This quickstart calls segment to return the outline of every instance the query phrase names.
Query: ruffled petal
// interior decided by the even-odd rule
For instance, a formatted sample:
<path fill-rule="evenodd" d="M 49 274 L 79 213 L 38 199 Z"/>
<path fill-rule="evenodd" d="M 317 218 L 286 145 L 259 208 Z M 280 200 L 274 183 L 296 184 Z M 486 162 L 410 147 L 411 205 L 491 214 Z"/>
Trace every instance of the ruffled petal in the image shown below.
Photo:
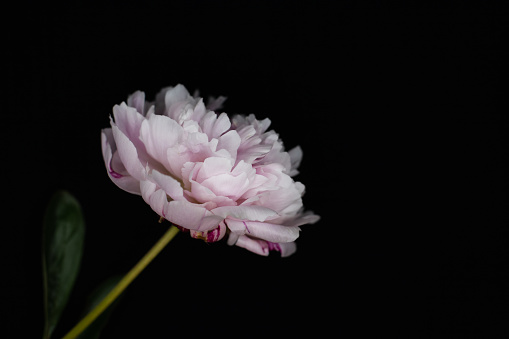
<path fill-rule="evenodd" d="M 196 104 L 196 99 L 192 97 L 184 86 L 180 84 L 172 88 L 168 88 L 164 95 L 164 103 L 165 107 L 164 114 L 174 120 L 178 123 L 181 124 L 185 119 L 193 114 L 193 109 Z"/>
<path fill-rule="evenodd" d="M 219 137 L 218 142 L 217 148 L 219 149 L 223 149 L 229 152 L 232 158 L 235 159 L 237 156 L 237 152 L 240 145 L 241 141 L 240 137 L 236 131 L 228 131 L 228 132 L 224 134 Z"/>
<path fill-rule="evenodd" d="M 282 258 L 283 257 L 287 257 L 295 253 L 297 248 L 296 244 L 295 242 L 281 243 L 274 243 L 268 242 L 270 252 L 271 251 L 276 251 L 280 252 Z"/>
<path fill-rule="evenodd" d="M 162 189 L 158 188 L 156 184 L 148 180 L 140 181 L 141 194 L 146 203 L 150 205 L 153 210 L 160 216 L 165 217 L 165 209 L 168 203 L 167 199 L 166 194 Z"/>
<path fill-rule="evenodd" d="M 298 168 L 300 165 L 303 155 L 302 149 L 298 146 L 296 146 L 288 152 L 289 156 L 290 156 L 291 168 L 289 175 L 291 176 L 295 176 L 299 173 Z"/>
<path fill-rule="evenodd" d="M 242 173 L 237 176 L 233 176 L 230 174 L 222 174 L 211 177 L 204 180 L 201 184 L 202 185 L 208 188 L 212 191 L 218 196 L 224 196 L 236 200 L 246 191 L 249 186 L 249 182 L 247 179 L 247 173 Z"/>
<path fill-rule="evenodd" d="M 183 189 L 179 181 L 168 175 L 164 175 L 156 170 L 152 170 L 151 176 L 157 185 L 162 188 L 165 192 L 171 199 L 176 200 L 183 200 L 184 198 L 183 193 Z"/>
<path fill-rule="evenodd" d="M 207 209 L 212 209 L 221 206 L 237 206 L 236 202 L 230 198 L 223 196 L 218 196 L 212 191 L 208 188 L 195 181 L 191 181 L 191 187 L 190 196 L 198 202 L 207 204 Z"/>
<path fill-rule="evenodd" d="M 140 138 L 143 142 L 149 155 L 162 164 L 167 170 L 171 171 L 171 167 L 168 160 L 168 149 L 178 144 L 179 140 L 181 140 L 183 133 L 182 127 L 175 121 L 165 116 L 155 115 L 151 115 L 149 119 L 144 120 L 141 125 L 140 134 Z M 171 173 L 177 175 L 180 173 Z"/>
<path fill-rule="evenodd" d="M 180 226 L 192 230 L 203 231 L 207 231 L 218 226 L 220 222 L 224 219 L 220 216 L 212 214 L 209 210 L 199 205 L 183 201 L 172 201 L 168 203 L 165 212 L 165 216 L 167 220 Z"/>
<path fill-rule="evenodd" d="M 227 243 L 231 246 L 235 245 L 248 250 L 256 254 L 267 256 L 269 255 L 270 251 L 276 251 L 281 253 L 281 257 L 287 257 L 295 253 L 297 248 L 295 242 L 281 243 L 274 243 L 258 239 L 255 239 L 248 236 L 240 236 L 230 233 Z"/>
<path fill-rule="evenodd" d="M 207 102 L 207 106 L 206 104 L 207 109 L 211 111 L 215 111 L 222 108 L 224 103 L 228 97 L 220 96 L 216 98 L 209 96 Z"/>
<path fill-rule="evenodd" d="M 139 141 L 140 129 L 142 123 L 146 118 L 136 110 L 138 109 L 131 107 L 127 106 L 123 101 L 120 105 L 115 105 L 113 108 L 113 115 L 115 123 L 120 130 L 128 137 L 131 142 L 137 146 L 141 145 L 141 142 Z"/>
<path fill-rule="evenodd" d="M 128 173 L 134 178 L 140 181 L 144 180 L 146 175 L 145 169 L 139 159 L 137 150 L 133 143 L 127 138 L 125 134 L 121 132 L 117 126 L 112 122 L 112 132 L 118 152 L 120 158 Z"/>
<path fill-rule="evenodd" d="M 200 123 L 201 128 L 202 126 L 202 131 L 208 135 L 210 139 L 214 138 L 218 138 L 230 128 L 231 124 L 230 120 L 226 113 L 222 113 L 218 116 L 217 114 L 210 110 L 203 118 Z"/>
<path fill-rule="evenodd" d="M 241 236 L 236 239 L 235 245 L 248 250 L 254 253 L 264 256 L 268 256 L 269 254 L 269 246 L 267 242 L 263 240 L 254 239 L 247 236 Z"/>
<path fill-rule="evenodd" d="M 145 93 L 141 91 L 138 90 L 129 96 L 127 100 L 127 105 L 131 107 L 134 107 L 139 113 L 143 114 L 147 113 L 145 111 Z"/>
<path fill-rule="evenodd" d="M 276 243 L 283 243 L 295 241 L 299 235 L 299 228 L 295 226 L 283 226 L 278 224 L 250 221 L 243 221 L 228 219 L 226 219 L 226 224 L 231 231 L 239 235 L 246 235 Z"/>
<path fill-rule="evenodd" d="M 300 226 L 306 224 L 313 224 L 319 221 L 320 220 L 320 216 L 316 215 L 312 212 L 308 211 L 306 212 L 298 215 L 281 221 L 281 225 L 282 224 L 286 226 Z"/>
<path fill-rule="evenodd" d="M 101 138 L 103 157 L 108 175 L 113 182 L 120 188 L 130 193 L 141 195 L 139 181 L 129 175 L 129 174 L 120 160 L 116 147 L 111 128 L 102 129 Z"/>
<path fill-rule="evenodd" d="M 226 227 L 222 221 L 217 227 L 211 230 L 207 231 L 197 231 L 191 230 L 190 233 L 191 237 L 203 240 L 210 243 L 211 242 L 216 242 L 222 239 L 226 233 Z"/>
<path fill-rule="evenodd" d="M 261 206 L 225 206 L 219 207 L 210 211 L 214 214 L 223 217 L 223 219 L 228 217 L 243 220 L 264 221 L 271 217 L 277 216 L 277 212 L 269 208 Z"/>
<path fill-rule="evenodd" d="M 230 159 L 218 157 L 209 157 L 203 161 L 203 164 L 197 174 L 196 181 L 201 182 L 209 178 L 222 174 L 229 173 L 232 168 L 232 164 Z"/>

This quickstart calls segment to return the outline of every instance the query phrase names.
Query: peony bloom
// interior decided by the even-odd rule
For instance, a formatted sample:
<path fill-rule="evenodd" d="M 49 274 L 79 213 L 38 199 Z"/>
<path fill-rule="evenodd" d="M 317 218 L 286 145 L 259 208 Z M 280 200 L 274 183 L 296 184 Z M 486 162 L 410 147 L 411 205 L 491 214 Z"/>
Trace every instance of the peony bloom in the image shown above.
<path fill-rule="evenodd" d="M 299 226 L 317 222 L 319 217 L 309 212 L 303 212 L 302 196 L 304 192 L 304 185 L 293 180 L 303 153 L 298 146 L 286 153 L 276 133 L 268 130 L 270 119 L 258 120 L 252 115 L 246 116 L 237 115 L 230 119 L 225 113 L 217 114 L 213 111 L 220 108 L 225 98 L 220 97 L 205 104 L 202 99 L 190 95 L 183 85 L 163 89 L 156 97 L 155 102 L 146 102 L 144 93 L 138 91 L 128 97 L 127 102 L 113 107 L 113 116 L 110 128 L 102 130 L 102 151 L 108 175 L 117 186 L 130 193 L 141 195 L 156 213 L 184 230 L 189 230 L 192 237 L 214 243 L 228 234 L 228 244 L 240 246 L 258 254 L 267 255 L 271 249 L 281 252 L 281 256 L 288 256 L 297 250 L 294 241 L 299 235 Z"/>

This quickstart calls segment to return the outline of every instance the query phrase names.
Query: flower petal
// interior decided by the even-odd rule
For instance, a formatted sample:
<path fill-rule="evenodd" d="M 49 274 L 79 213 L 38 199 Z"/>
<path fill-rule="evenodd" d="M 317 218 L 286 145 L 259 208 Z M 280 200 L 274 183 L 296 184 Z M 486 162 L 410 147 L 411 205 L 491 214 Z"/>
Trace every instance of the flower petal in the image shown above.
<path fill-rule="evenodd" d="M 237 219 L 244 220 L 265 221 L 266 219 L 278 215 L 275 211 L 266 207 L 260 206 L 223 206 L 211 210 L 212 213 L 219 216 L 225 218 L 229 217 Z"/>
<path fill-rule="evenodd" d="M 216 242 L 222 239 L 226 233 L 226 227 L 222 221 L 216 228 L 211 230 L 202 232 L 203 231 L 197 231 L 191 230 L 190 233 L 191 237 L 201 239 L 207 242 Z"/>
<path fill-rule="evenodd" d="M 144 180 L 146 174 L 145 169 L 140 160 L 138 156 L 137 150 L 133 143 L 129 140 L 125 134 L 121 132 L 117 126 L 112 122 L 112 130 L 119 156 L 121 160 L 127 171 L 131 176 L 140 181 Z"/>
<path fill-rule="evenodd" d="M 140 128 L 142 123 L 146 118 L 136 110 L 138 109 L 131 107 L 127 106 L 123 101 L 120 105 L 115 105 L 113 108 L 113 115 L 115 123 L 120 130 L 128 137 L 131 142 L 137 146 L 142 143 L 139 140 Z"/>
<path fill-rule="evenodd" d="M 303 213 L 291 218 L 288 218 L 280 223 L 286 226 L 300 226 L 306 224 L 313 224 L 319 221 L 321 217 L 312 213 L 314 212 L 308 211 L 304 213 Z"/>
<path fill-rule="evenodd" d="M 276 243 L 283 243 L 295 241 L 299 235 L 299 228 L 295 226 L 285 226 L 263 222 L 247 221 L 243 221 L 228 219 L 226 219 L 226 224 L 231 231 L 239 235 L 246 235 Z"/>
<path fill-rule="evenodd" d="M 215 98 L 211 96 L 209 96 L 207 103 L 207 109 L 213 111 L 215 111 L 222 108 L 224 102 L 226 101 L 227 97 L 221 96 Z"/>
<path fill-rule="evenodd" d="M 224 134 L 219 137 L 218 142 L 217 148 L 220 149 L 224 149 L 230 153 L 231 157 L 235 159 L 237 156 L 237 151 L 241 143 L 241 141 L 240 137 L 236 131 L 232 130 Z"/>
<path fill-rule="evenodd" d="M 201 184 L 208 188 L 218 196 L 228 197 L 232 199 L 236 200 L 248 189 L 249 185 L 249 180 L 247 180 L 247 173 L 242 173 L 237 176 L 233 176 L 230 174 L 221 174 L 204 180 Z"/>
<path fill-rule="evenodd" d="M 230 128 L 231 124 L 230 120 L 226 113 L 222 113 L 218 116 L 215 112 L 209 111 L 203 118 L 200 123 L 201 128 L 202 126 L 202 131 L 208 135 L 210 139 L 214 138 L 218 138 Z"/>
<path fill-rule="evenodd" d="M 196 181 L 201 182 L 209 178 L 222 174 L 229 173 L 232 168 L 232 164 L 230 159 L 218 157 L 209 157 L 203 161 L 203 164 L 200 169 L 196 178 Z"/>
<path fill-rule="evenodd" d="M 302 149 L 298 146 L 296 146 L 288 152 L 289 156 L 290 154 L 291 168 L 289 175 L 291 176 L 295 176 L 300 172 L 297 170 L 300 165 L 303 155 Z"/>
<path fill-rule="evenodd" d="M 164 99 L 164 103 L 167 109 L 170 109 L 172 105 L 184 101 L 188 101 L 189 99 L 193 99 L 192 97 L 187 90 L 182 84 L 178 84 L 174 87 L 168 87 L 166 93 L 165 91 Z"/>
<path fill-rule="evenodd" d="M 145 114 L 145 93 L 141 91 L 138 90 L 129 96 L 127 100 L 127 105 L 131 107 L 134 107 L 137 111 L 138 112 L 142 114 Z"/>
<path fill-rule="evenodd" d="M 267 242 L 263 240 L 254 239 L 247 236 L 240 236 L 235 243 L 235 245 L 248 250 L 252 252 L 260 255 L 267 256 L 269 255 L 269 246 Z"/>
<path fill-rule="evenodd" d="M 162 189 L 158 188 L 156 184 L 148 180 L 144 180 L 140 182 L 141 192 L 142 196 L 146 203 L 148 203 L 155 212 L 160 216 L 165 217 L 165 209 L 168 203 L 166 193 Z"/>
<path fill-rule="evenodd" d="M 111 128 L 102 129 L 101 137 L 103 156 L 107 170 L 108 175 L 113 182 L 120 188 L 130 193 L 140 195 L 140 182 L 128 174 L 124 166 L 120 160 L 116 147 Z"/>
<path fill-rule="evenodd" d="M 297 247 L 295 242 L 281 243 L 274 243 L 268 242 L 270 252 L 271 251 L 277 251 L 281 253 L 281 257 L 287 257 L 291 255 L 296 252 Z"/>
<path fill-rule="evenodd" d="M 150 118 L 143 121 L 140 130 L 140 138 L 143 142 L 146 148 L 148 154 L 161 163 L 167 170 L 171 171 L 171 167 L 169 163 L 167 153 L 168 149 L 178 144 L 179 140 L 182 138 L 183 132 L 182 127 L 175 121 L 165 116 L 155 115 L 151 115 Z M 178 173 L 173 173 L 171 174 L 178 175 Z"/>
<path fill-rule="evenodd" d="M 151 175 L 156 184 L 164 190 L 166 194 L 174 200 L 183 200 L 184 198 L 183 193 L 183 189 L 179 181 L 168 175 L 164 175 L 156 170 L 152 170 Z"/>
<path fill-rule="evenodd" d="M 213 214 L 205 208 L 199 205 L 184 201 L 170 201 L 165 210 L 166 219 L 180 226 L 191 230 L 206 231 L 217 227 L 224 218 Z"/>

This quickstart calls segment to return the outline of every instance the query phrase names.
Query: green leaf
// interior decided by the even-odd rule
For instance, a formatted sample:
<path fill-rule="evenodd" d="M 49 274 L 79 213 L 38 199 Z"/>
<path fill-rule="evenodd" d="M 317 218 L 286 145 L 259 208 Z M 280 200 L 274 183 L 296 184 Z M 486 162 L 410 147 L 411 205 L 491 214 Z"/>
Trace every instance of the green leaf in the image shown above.
<path fill-rule="evenodd" d="M 88 299 L 88 302 L 84 312 L 83 316 L 85 316 L 97 306 L 104 298 L 117 284 L 122 278 L 122 276 L 113 276 L 105 281 L 97 288 L 92 292 Z M 84 330 L 78 338 L 81 339 L 98 339 L 103 328 L 106 324 L 113 310 L 119 301 L 121 299 L 116 299 L 107 309 Z"/>
<path fill-rule="evenodd" d="M 53 332 L 66 305 L 78 274 L 81 261 L 84 240 L 85 226 L 81 208 L 77 200 L 69 193 L 65 191 L 58 191 L 52 197 L 47 208 L 43 225 L 43 241 L 42 250 L 45 314 L 45 326 L 43 338 L 49 338 Z"/>

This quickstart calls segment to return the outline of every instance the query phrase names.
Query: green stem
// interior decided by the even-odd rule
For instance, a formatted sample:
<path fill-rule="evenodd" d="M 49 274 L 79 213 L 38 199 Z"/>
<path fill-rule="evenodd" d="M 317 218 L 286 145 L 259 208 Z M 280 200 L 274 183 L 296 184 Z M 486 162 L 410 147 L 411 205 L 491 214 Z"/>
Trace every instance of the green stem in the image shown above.
<path fill-rule="evenodd" d="M 97 306 L 92 310 L 73 328 L 62 338 L 64 339 L 72 339 L 77 337 L 111 304 L 140 273 L 158 254 L 175 236 L 180 231 L 177 227 L 172 225 L 170 228 L 146 254 L 122 279 Z"/>

